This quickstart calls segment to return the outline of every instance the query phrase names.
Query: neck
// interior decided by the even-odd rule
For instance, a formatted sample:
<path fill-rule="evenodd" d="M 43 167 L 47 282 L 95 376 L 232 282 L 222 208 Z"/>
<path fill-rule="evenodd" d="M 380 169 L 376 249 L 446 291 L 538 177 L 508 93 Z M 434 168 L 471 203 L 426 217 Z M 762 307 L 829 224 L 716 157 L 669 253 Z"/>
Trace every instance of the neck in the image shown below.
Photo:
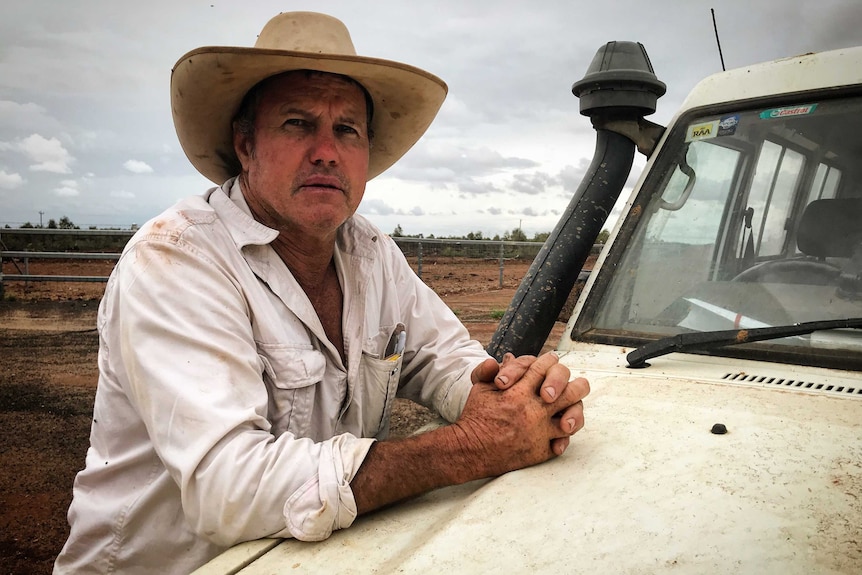
<path fill-rule="evenodd" d="M 296 235 L 282 231 L 276 240 L 270 244 L 306 292 L 310 295 L 323 284 L 329 274 L 335 272 L 333 257 L 335 242 L 335 237 L 325 240 L 320 240 L 316 238 L 304 237 L 301 242 L 296 241 Z"/>

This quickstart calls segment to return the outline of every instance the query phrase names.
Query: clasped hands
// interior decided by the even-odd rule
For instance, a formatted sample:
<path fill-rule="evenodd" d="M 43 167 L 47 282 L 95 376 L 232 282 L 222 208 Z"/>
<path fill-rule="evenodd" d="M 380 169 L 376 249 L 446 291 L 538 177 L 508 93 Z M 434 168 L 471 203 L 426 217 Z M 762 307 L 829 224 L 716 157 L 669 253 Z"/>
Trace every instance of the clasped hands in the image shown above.
<path fill-rule="evenodd" d="M 547 353 L 537 358 L 533 356 L 516 357 L 508 352 L 499 364 L 493 359 L 485 360 L 472 371 L 473 386 L 461 416 L 455 425 L 460 426 L 463 436 L 461 440 L 471 442 L 474 453 L 480 454 L 484 461 L 477 461 L 488 475 L 496 475 L 538 463 L 562 454 L 568 448 L 570 437 L 584 426 L 583 399 L 590 391 L 588 380 L 581 378 L 570 379 L 570 372 L 553 353 Z"/>

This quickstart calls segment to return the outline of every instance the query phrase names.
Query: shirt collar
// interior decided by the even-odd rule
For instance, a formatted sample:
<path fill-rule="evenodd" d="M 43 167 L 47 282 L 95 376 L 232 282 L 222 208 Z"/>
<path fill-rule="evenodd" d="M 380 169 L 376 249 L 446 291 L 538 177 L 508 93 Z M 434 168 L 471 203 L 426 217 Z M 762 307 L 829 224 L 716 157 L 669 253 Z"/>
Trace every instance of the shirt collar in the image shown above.
<path fill-rule="evenodd" d="M 213 190 L 208 200 L 220 219 L 224 224 L 238 248 L 248 245 L 267 245 L 276 239 L 279 233 L 277 230 L 268 227 L 254 219 L 243 195 L 238 177 L 229 179 L 220 187 Z"/>

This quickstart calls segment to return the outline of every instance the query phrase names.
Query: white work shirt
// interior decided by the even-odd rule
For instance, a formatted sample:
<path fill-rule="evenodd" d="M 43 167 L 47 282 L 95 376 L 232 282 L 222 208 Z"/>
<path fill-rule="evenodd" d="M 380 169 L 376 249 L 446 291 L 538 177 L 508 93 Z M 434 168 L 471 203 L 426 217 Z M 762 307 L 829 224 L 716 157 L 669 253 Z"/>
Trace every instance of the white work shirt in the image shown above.
<path fill-rule="evenodd" d="M 347 366 L 328 338 L 308 298 L 270 245 L 279 233 L 253 220 L 237 182 L 233 179 L 203 195 L 184 200 L 143 226 L 127 245 L 106 286 L 97 321 L 100 335 L 99 376 L 86 468 L 76 476 L 69 514 L 71 534 L 55 565 L 55 573 L 187 573 L 238 542 L 265 537 L 289 537 L 317 541 L 354 522 L 357 508 L 349 485 L 374 440 L 385 438 L 394 396 L 408 397 L 454 421 L 460 414 L 470 389 L 471 370 L 488 356 L 436 294 L 418 279 L 393 241 L 360 216 L 353 216 L 339 231 L 334 259 L 344 296 L 342 325 Z M 406 348 L 397 362 L 383 358 L 391 336 L 400 324 L 406 329 Z"/>

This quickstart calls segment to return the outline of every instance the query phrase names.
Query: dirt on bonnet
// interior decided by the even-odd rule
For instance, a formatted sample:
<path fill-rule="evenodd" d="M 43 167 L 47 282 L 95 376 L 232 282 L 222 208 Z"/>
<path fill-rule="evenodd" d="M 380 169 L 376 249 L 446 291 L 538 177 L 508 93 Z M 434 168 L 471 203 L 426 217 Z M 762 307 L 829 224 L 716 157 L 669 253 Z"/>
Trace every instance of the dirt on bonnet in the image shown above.
<path fill-rule="evenodd" d="M 98 337 L 93 325 L 104 283 L 43 283 L 30 285 L 6 283 L 6 301 L 0 301 L 0 493 L 0 574 L 50 574 L 54 560 L 69 532 L 66 517 L 74 475 L 82 467 L 87 447 L 97 372 Z M 423 278 L 462 319 L 474 338 L 487 345 L 530 262 L 507 262 L 504 268 L 504 286 L 500 289 L 498 262 L 442 258 L 423 263 Z M 74 275 L 108 275 L 113 262 L 33 262 L 29 271 L 33 274 Z M 392 416 L 392 435 L 405 436 L 432 419 L 427 409 L 400 399 Z M 550 349 L 561 337 L 564 324 L 558 321 L 545 348 Z M 4 273 L 16 273 L 4 266 Z"/>

